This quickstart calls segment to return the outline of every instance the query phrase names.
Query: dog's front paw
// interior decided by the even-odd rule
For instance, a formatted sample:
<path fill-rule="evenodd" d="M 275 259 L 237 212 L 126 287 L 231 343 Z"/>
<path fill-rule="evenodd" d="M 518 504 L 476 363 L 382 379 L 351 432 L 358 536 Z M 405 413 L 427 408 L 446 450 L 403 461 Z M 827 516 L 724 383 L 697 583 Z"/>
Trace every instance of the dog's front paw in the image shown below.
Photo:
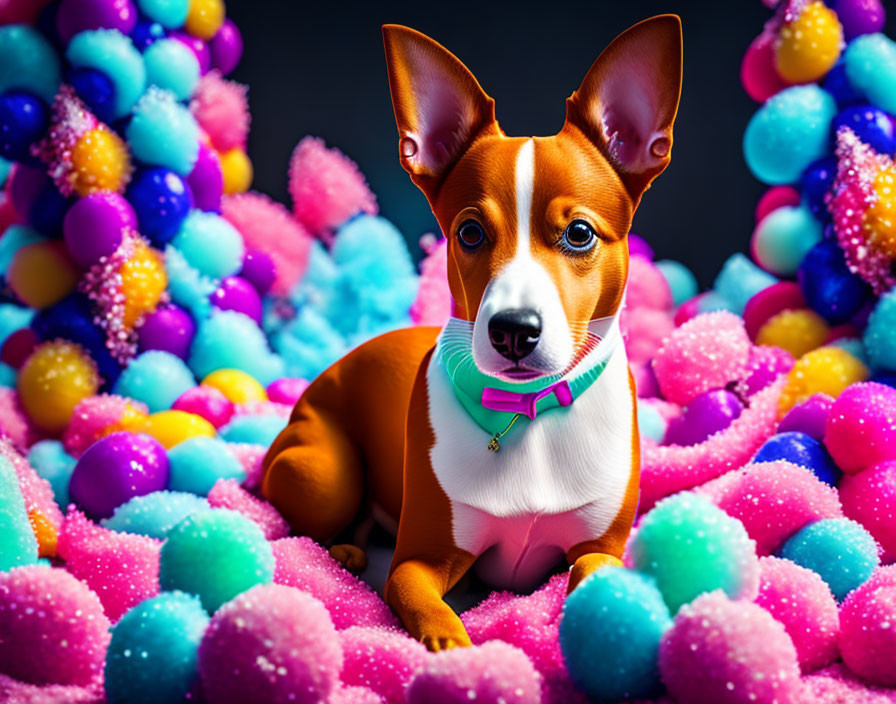
<path fill-rule="evenodd" d="M 462 631 L 451 635 L 423 635 L 420 640 L 430 652 L 438 652 L 451 649 L 458 647 L 469 647 L 473 644 L 466 632 Z"/>
<path fill-rule="evenodd" d="M 588 553 L 576 559 L 570 573 L 568 588 L 568 593 L 570 593 L 588 576 L 594 572 L 606 566 L 617 566 L 621 567 L 624 565 L 620 559 L 614 556 L 602 553 Z"/>
<path fill-rule="evenodd" d="M 339 544 L 331 547 L 329 550 L 330 555 L 340 564 L 346 569 L 355 574 L 359 574 L 365 570 L 368 564 L 368 560 L 365 551 L 356 546 L 348 544 Z"/>

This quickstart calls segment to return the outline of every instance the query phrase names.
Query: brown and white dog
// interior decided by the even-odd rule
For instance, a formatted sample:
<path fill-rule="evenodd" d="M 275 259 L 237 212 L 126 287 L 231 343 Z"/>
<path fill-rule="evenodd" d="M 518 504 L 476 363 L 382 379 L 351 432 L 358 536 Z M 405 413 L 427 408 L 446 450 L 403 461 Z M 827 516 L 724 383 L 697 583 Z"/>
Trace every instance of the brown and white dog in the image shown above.
<path fill-rule="evenodd" d="M 635 413 L 635 392 L 617 325 L 628 273 L 628 231 L 641 195 L 668 164 L 681 84 L 682 53 L 680 20 L 668 14 L 641 22 L 616 38 L 591 67 L 580 88 L 568 99 L 566 123 L 556 136 L 515 138 L 505 136 L 495 120 L 494 104 L 463 64 L 436 42 L 410 28 L 388 25 L 383 31 L 402 165 L 426 196 L 448 241 L 448 274 L 455 315 L 445 329 L 417 328 L 392 332 L 364 344 L 328 369 L 308 388 L 266 456 L 263 491 L 299 534 L 330 541 L 363 515 L 372 515 L 397 532 L 397 545 L 384 595 L 411 634 L 434 651 L 470 643 L 462 623 L 442 597 L 474 564 L 487 581 L 498 587 L 529 589 L 564 557 L 571 566 L 570 590 L 598 567 L 619 563 L 638 504 L 639 444 Z M 358 567 L 365 559 L 361 550 L 344 544 L 331 551 L 348 566 Z"/>

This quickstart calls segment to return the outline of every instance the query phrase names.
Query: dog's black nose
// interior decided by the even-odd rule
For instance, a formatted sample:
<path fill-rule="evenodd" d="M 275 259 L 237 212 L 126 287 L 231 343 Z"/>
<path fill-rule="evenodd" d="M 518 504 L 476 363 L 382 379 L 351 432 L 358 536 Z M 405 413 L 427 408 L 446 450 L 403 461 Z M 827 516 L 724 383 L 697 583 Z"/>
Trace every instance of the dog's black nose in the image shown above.
<path fill-rule="evenodd" d="M 538 313 L 530 309 L 500 311 L 492 316 L 488 324 L 489 339 L 495 350 L 504 357 L 514 362 L 521 360 L 533 351 L 538 343 L 542 327 L 542 321 Z"/>

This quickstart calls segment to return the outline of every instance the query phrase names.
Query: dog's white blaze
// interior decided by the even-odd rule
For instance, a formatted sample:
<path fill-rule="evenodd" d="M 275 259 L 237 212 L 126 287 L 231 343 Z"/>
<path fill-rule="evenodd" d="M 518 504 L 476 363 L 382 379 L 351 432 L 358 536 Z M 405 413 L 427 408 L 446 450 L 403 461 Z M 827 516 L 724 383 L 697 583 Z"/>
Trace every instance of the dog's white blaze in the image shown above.
<path fill-rule="evenodd" d="M 519 150 L 515 163 L 515 190 L 517 225 L 517 245 L 515 257 L 531 257 L 530 240 L 531 214 L 531 208 L 534 185 L 535 160 L 534 153 L 534 143 L 533 139 L 528 139 Z"/>

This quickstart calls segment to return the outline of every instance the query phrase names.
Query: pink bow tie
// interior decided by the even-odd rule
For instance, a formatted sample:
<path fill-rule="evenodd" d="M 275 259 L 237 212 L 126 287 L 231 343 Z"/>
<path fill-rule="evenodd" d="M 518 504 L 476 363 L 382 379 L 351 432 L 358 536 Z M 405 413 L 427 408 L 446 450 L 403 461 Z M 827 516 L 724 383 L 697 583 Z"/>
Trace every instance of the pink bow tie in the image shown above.
<path fill-rule="evenodd" d="M 497 388 L 487 387 L 483 389 L 481 401 L 482 407 L 495 411 L 524 414 L 531 420 L 535 420 L 537 413 L 537 402 L 543 398 L 552 394 L 556 397 L 559 406 L 568 406 L 572 404 L 573 398 L 569 383 L 564 379 L 553 384 L 539 391 L 524 393 L 520 393 Z"/>

